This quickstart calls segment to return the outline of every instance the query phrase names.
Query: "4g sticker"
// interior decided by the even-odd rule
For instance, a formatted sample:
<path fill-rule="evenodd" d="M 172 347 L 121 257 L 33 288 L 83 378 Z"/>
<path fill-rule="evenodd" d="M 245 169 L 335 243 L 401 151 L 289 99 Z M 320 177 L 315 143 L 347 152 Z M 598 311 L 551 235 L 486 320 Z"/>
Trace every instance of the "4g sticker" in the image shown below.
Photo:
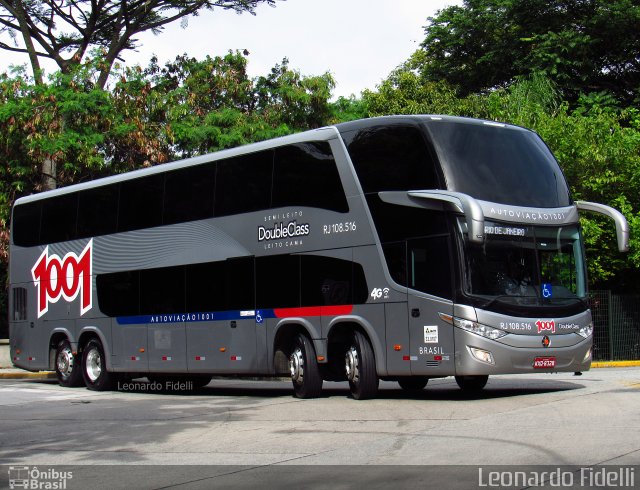
<path fill-rule="evenodd" d="M 371 292 L 370 296 L 373 300 L 384 299 L 389 299 L 389 295 L 390 289 L 388 288 L 374 288 Z"/>
<path fill-rule="evenodd" d="M 38 319 L 48 312 L 49 303 L 56 303 L 61 297 L 68 302 L 75 300 L 79 294 L 81 299 L 80 314 L 84 314 L 92 308 L 92 290 L 91 285 L 92 277 L 92 250 L 93 240 L 90 240 L 79 256 L 70 251 L 62 259 L 56 254 L 49 255 L 49 247 L 47 246 L 39 257 L 31 271 L 34 282 L 37 288 L 38 302 L 37 301 Z"/>

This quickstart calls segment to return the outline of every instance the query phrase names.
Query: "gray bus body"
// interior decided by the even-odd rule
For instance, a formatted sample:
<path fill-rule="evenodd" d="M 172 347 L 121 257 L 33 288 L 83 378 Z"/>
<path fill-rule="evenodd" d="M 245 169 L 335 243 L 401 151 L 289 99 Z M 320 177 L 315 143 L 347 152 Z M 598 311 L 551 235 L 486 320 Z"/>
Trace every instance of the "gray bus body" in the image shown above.
<path fill-rule="evenodd" d="M 404 389 L 422 388 L 431 377 L 455 376 L 462 389 L 480 389 L 491 374 L 589 370 L 591 361 L 592 323 L 586 300 L 587 279 L 577 208 L 606 213 L 616 220 L 620 250 L 627 248 L 628 232 L 624 218 L 613 209 L 592 203 L 573 203 L 558 164 L 535 132 L 486 121 L 440 116 L 394 116 L 346 123 L 21 198 L 13 208 L 10 254 L 10 317 L 11 355 L 15 366 L 32 371 L 55 369 L 62 385 L 107 389 L 124 376 L 190 380 L 204 385 L 214 375 L 291 376 L 297 397 L 317 397 L 325 380 L 348 380 L 355 399 L 375 396 L 379 379 L 397 380 Z"/>

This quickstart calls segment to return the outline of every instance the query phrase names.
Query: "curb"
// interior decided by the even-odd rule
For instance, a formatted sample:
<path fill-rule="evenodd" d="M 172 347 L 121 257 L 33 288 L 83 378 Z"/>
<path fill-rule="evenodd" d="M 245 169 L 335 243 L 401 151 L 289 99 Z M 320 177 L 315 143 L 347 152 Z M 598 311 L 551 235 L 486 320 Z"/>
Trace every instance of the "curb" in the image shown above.
<path fill-rule="evenodd" d="M 56 373 L 47 371 L 43 372 L 22 372 L 15 370 L 17 371 L 1 372 L 0 370 L 0 379 L 37 379 L 41 380 L 50 379 L 56 379 Z"/>
<path fill-rule="evenodd" d="M 640 359 L 635 361 L 606 361 L 592 362 L 591 367 L 594 368 L 605 368 L 628 367 L 640 367 Z"/>

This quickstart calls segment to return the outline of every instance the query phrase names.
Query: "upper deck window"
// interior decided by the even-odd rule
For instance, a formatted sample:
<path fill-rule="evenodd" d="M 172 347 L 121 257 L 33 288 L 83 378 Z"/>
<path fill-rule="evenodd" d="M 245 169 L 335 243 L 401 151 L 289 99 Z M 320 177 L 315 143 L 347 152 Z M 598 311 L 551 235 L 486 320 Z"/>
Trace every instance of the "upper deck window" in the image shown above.
<path fill-rule="evenodd" d="M 361 185 L 365 194 L 387 191 L 428 189 L 435 189 L 440 188 L 438 181 L 434 158 L 428 148 L 423 135 L 418 127 L 405 125 L 387 125 L 385 126 L 375 126 L 355 131 L 349 131 L 342 133 L 343 138 L 347 147 Z"/>
<path fill-rule="evenodd" d="M 328 141 L 300 143 L 228 158 L 96 187 L 16 206 L 13 211 L 12 232 L 13 244 L 20 246 L 32 246 L 180 223 L 282 207 L 305 206 L 343 213 L 348 212 L 348 205 L 334 157 Z"/>
<path fill-rule="evenodd" d="M 334 158 L 329 145 L 325 142 L 309 142 L 277 148 L 274 161 L 272 201 L 271 207 L 304 206 L 321 208 L 341 212 L 348 212 L 348 206 Z"/>
<path fill-rule="evenodd" d="M 516 128 L 473 123 L 465 123 L 446 121 L 434 121 L 427 124 L 440 159 L 447 182 L 447 189 L 464 193 L 485 201 L 520 206 L 547 208 L 570 206 L 569 192 L 564 177 L 555 159 L 547 147 L 535 133 Z"/>

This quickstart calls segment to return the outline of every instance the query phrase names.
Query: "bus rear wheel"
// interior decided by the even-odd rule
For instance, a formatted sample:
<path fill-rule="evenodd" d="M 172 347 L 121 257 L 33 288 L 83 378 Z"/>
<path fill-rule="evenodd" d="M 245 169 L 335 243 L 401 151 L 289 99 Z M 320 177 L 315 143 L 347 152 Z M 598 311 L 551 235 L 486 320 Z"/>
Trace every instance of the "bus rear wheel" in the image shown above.
<path fill-rule="evenodd" d="M 317 362 L 315 350 L 312 342 L 306 335 L 299 333 L 295 338 L 292 351 L 289 357 L 289 364 L 294 393 L 297 398 L 315 398 L 319 396 L 321 392 L 323 382 Z"/>
<path fill-rule="evenodd" d="M 466 393 L 478 393 L 484 388 L 487 383 L 489 376 L 487 375 L 476 375 L 474 376 L 455 376 L 455 380 L 459 387 L 461 389 Z"/>
<path fill-rule="evenodd" d="M 351 393 L 354 399 L 361 400 L 372 398 L 377 394 L 379 382 L 376 370 L 374 352 L 366 336 L 359 331 L 355 331 L 345 355 L 345 370 Z"/>
<path fill-rule="evenodd" d="M 83 351 L 82 362 L 82 374 L 86 385 L 88 389 L 96 391 L 106 391 L 115 388 L 116 384 L 116 376 L 112 373 L 108 372 L 106 366 L 106 360 L 103 347 L 101 343 L 98 339 L 93 339 L 88 342 Z"/>
<path fill-rule="evenodd" d="M 59 385 L 65 387 L 78 387 L 84 384 L 79 356 L 74 355 L 69 341 L 65 339 L 59 342 L 56 348 L 55 363 L 55 370 Z"/>

